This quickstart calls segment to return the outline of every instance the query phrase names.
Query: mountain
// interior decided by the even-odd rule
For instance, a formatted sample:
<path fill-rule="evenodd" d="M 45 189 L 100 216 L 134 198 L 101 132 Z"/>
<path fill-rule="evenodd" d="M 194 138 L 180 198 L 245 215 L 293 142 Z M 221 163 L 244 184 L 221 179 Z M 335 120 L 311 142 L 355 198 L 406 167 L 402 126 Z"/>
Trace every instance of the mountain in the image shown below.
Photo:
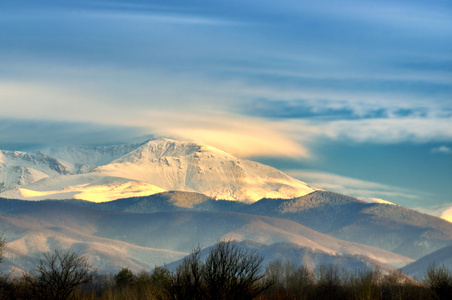
<path fill-rule="evenodd" d="M 449 245 L 438 250 L 425 256 L 420 258 L 414 262 L 402 268 L 402 271 L 406 274 L 418 280 L 421 280 L 427 272 L 428 268 L 433 266 L 440 267 L 446 267 L 447 269 L 452 270 L 452 244 Z"/>
<path fill-rule="evenodd" d="M 317 191 L 308 195 L 287 200 L 264 199 L 251 206 L 247 213 L 253 213 L 285 218 L 338 238 L 377 247 L 416 259 L 450 244 L 452 240 L 452 223 L 439 218 L 425 214 L 397 205 L 364 202 L 355 198 L 325 191 Z"/>
<path fill-rule="evenodd" d="M 54 249 L 80 249 L 90 257 L 94 265 L 100 265 L 102 270 L 113 270 L 125 266 L 136 269 L 140 267 L 147 269 L 180 259 L 198 245 L 208 247 L 222 240 L 234 239 L 240 241 L 248 240 L 267 245 L 278 243 L 289 243 L 330 256 L 364 256 L 377 263 L 400 267 L 414 260 L 377 248 L 340 240 L 318 232 L 291 221 L 270 217 L 228 212 L 174 211 L 165 211 L 153 213 L 129 213 L 100 210 L 88 207 L 81 207 L 74 203 L 62 201 L 28 201 L 0 199 L 0 226 L 4 230 L 8 245 L 5 255 L 6 261 L 2 268 L 9 265 L 21 269 L 27 268 L 39 252 Z"/>
<path fill-rule="evenodd" d="M 0 192 L 13 189 L 19 186 L 23 186 L 41 179 L 53 176 L 64 175 L 68 174 L 66 166 L 56 159 L 50 156 L 39 153 L 28 153 L 17 151 L 0 151 Z"/>
<path fill-rule="evenodd" d="M 318 250 L 314 250 L 310 248 L 287 242 L 277 243 L 269 245 L 246 240 L 245 241 L 237 242 L 236 246 L 254 253 L 263 258 L 262 267 L 266 268 L 270 263 L 278 261 L 292 263 L 296 266 L 305 266 L 311 270 L 315 270 L 317 266 L 326 265 L 334 265 L 341 269 L 343 268 L 349 271 L 362 270 L 370 270 L 374 268 L 378 268 L 384 273 L 389 273 L 395 271 L 395 269 L 370 258 L 366 256 L 354 255 L 334 255 Z M 200 259 L 204 260 L 214 246 L 210 246 L 201 250 L 199 254 Z M 168 270 L 174 270 L 182 263 L 183 259 L 167 264 Z"/>
<path fill-rule="evenodd" d="M 164 139 L 152 141 L 146 143 L 134 151 L 106 165 L 95 168 L 94 173 L 110 176 L 128 178 L 143 182 L 147 182 L 166 190 L 195 191 L 217 199 L 255 201 L 265 197 L 275 197 L 288 198 L 309 193 L 314 190 L 306 184 L 291 177 L 274 168 L 246 160 L 237 158 L 213 147 Z"/>
<path fill-rule="evenodd" d="M 194 211 L 231 212 L 266 216 L 293 221 L 322 233 L 344 240 L 376 247 L 415 259 L 437 250 L 452 243 L 452 223 L 436 217 L 428 215 L 396 205 L 373 203 L 368 203 L 355 198 L 327 191 L 315 191 L 307 195 L 292 199 L 263 199 L 250 204 L 232 201 L 216 200 L 197 193 L 179 192 L 166 192 L 144 197 L 136 197 L 98 204 L 78 203 L 78 205 L 90 206 L 109 211 L 146 213 L 164 211 Z"/>
<path fill-rule="evenodd" d="M 0 199 L 0 217 L 9 245 L 6 256 L 11 267 L 26 267 L 38 252 L 52 248 L 63 249 L 72 248 L 83 249 L 105 270 L 117 269 L 119 264 L 136 269 L 141 266 L 146 268 L 182 257 L 198 244 L 207 247 L 223 239 L 246 240 L 268 246 L 288 243 L 299 249 L 293 253 L 300 253 L 309 248 L 309 256 L 322 257 L 330 261 L 342 255 L 349 264 L 356 264 L 356 256 L 368 257 L 360 262 L 371 260 L 383 264 L 400 267 L 452 243 L 452 223 L 396 205 L 364 202 L 355 198 L 316 189 L 271 167 L 236 157 L 209 146 L 166 139 L 159 139 L 137 144 L 100 147 L 64 147 L 44 150 L 38 153 L 0 151 L 0 196 L 11 199 Z M 10 200 L 14 198 L 39 201 Z M 41 201 L 46 199 L 57 199 L 60 201 Z"/>
<path fill-rule="evenodd" d="M 134 196 L 150 195 L 166 190 L 190 191 L 204 194 L 212 198 L 253 202 L 265 197 L 274 198 L 291 198 L 301 196 L 316 190 L 305 183 L 295 179 L 274 168 L 244 159 L 237 158 L 218 149 L 206 145 L 165 139 L 158 139 L 139 144 L 102 147 L 65 147 L 54 149 L 45 149 L 43 153 L 31 154 L 21 153 L 22 156 L 29 158 L 29 164 L 23 164 L 18 160 L 8 160 L 0 171 L 0 179 L 4 178 L 0 183 L 3 187 L 0 197 L 32 200 L 55 199 L 80 199 L 99 202 Z M 8 179 L 12 169 L 23 166 L 27 167 L 28 175 L 21 181 Z M 59 172 L 49 172 L 56 168 Z"/>
<path fill-rule="evenodd" d="M 61 199 L 81 199 L 94 202 L 102 202 L 114 200 L 120 198 L 135 196 L 145 196 L 150 195 L 164 191 L 164 190 L 151 184 L 119 177 L 103 176 L 97 174 L 89 173 L 87 174 L 68 175 L 51 177 L 47 177 L 24 186 L 6 191 L 0 194 L 3 197 L 14 199 L 32 200 Z"/>
<path fill-rule="evenodd" d="M 7 246 L 4 253 L 4 262 L 0 265 L 3 270 L 8 269 L 18 272 L 30 270 L 43 252 L 51 251 L 55 249 L 62 250 L 70 249 L 87 255 L 89 262 L 100 271 L 116 271 L 124 267 L 128 267 L 138 272 L 144 268 L 151 269 L 158 265 L 184 257 L 188 252 L 173 251 L 168 249 L 160 249 L 136 245 L 123 241 L 96 236 L 96 221 L 101 217 L 96 210 L 87 209 L 60 202 L 54 203 L 50 201 L 34 202 L 2 199 L 1 204 L 0 227 L 7 242 Z"/>
<path fill-rule="evenodd" d="M 72 174 L 87 173 L 99 166 L 107 164 L 135 150 L 145 143 L 137 143 L 135 144 L 118 145 L 108 146 L 63 146 L 52 148 L 44 148 L 39 152 L 57 159 L 65 164 Z"/>

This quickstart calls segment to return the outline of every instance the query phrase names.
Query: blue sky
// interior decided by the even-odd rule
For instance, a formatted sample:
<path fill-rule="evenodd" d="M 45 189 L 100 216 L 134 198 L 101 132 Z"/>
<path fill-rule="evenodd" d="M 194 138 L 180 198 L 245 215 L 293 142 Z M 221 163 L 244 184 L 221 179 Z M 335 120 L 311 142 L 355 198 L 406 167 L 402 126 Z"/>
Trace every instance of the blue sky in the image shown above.
<path fill-rule="evenodd" d="M 165 136 L 188 139 L 210 144 L 240 156 L 268 163 L 314 185 L 365 198 L 380 198 L 413 208 L 428 210 L 439 214 L 452 204 L 452 5 L 450 1 L 191 1 L 6 1 L 0 3 L 0 149 L 29 149 L 44 144 L 107 144 L 134 141 L 152 136 Z"/>

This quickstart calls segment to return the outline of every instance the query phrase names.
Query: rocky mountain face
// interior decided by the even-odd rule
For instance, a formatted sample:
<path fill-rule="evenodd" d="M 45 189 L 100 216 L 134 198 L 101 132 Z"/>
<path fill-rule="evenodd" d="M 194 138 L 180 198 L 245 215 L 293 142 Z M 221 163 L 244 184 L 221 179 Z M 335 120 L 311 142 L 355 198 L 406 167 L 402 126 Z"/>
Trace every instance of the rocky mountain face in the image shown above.
<path fill-rule="evenodd" d="M 0 192 L 6 191 L 38 181 L 41 179 L 49 177 L 69 174 L 65 166 L 57 159 L 40 153 L 34 154 L 27 153 L 16 151 L 0 151 Z"/>

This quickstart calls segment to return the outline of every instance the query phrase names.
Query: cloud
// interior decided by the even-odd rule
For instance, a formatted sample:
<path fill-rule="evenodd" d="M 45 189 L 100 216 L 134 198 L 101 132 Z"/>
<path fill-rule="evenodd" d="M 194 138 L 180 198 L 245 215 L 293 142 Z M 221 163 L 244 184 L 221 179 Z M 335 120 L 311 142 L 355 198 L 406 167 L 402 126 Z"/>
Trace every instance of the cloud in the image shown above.
<path fill-rule="evenodd" d="M 241 107 L 244 113 L 251 115 L 272 118 L 286 119 L 299 118 L 324 117 L 333 118 L 355 118 L 353 110 L 349 108 L 341 107 L 331 107 L 323 101 L 317 101 L 321 103 L 314 104 L 312 101 L 302 100 L 295 100 L 291 101 L 285 100 L 271 100 L 263 98 L 249 101 Z"/>
<path fill-rule="evenodd" d="M 439 217 L 447 221 L 452 222 L 452 207 L 450 203 L 446 204 L 428 207 L 416 207 L 415 209 L 421 212 L 435 216 Z"/>
<path fill-rule="evenodd" d="M 362 180 L 329 173 L 315 171 L 292 170 L 290 171 L 285 171 L 290 175 L 309 184 L 314 187 L 356 197 L 369 202 L 374 202 L 377 200 L 390 202 L 382 199 L 391 199 L 391 202 L 402 205 L 402 203 L 408 203 L 412 200 L 418 198 L 418 196 L 413 195 L 408 191 L 404 189 L 392 186 Z"/>
<path fill-rule="evenodd" d="M 325 122 L 293 121 L 294 126 L 304 130 L 299 132 L 302 135 L 307 132 L 315 133 L 319 137 L 329 138 L 334 140 L 351 141 L 363 143 L 395 143 L 412 142 L 419 143 L 443 141 L 452 141 L 452 117 L 442 118 L 394 118 L 372 119 L 346 120 L 329 121 Z"/>
<path fill-rule="evenodd" d="M 325 121 L 343 119 L 347 120 L 364 119 L 400 118 L 413 117 L 426 117 L 430 111 L 424 107 L 396 107 L 355 106 L 353 103 L 345 101 L 295 99 L 297 100 L 272 100 L 264 98 L 260 98 L 245 103 L 239 108 L 245 113 L 251 115 L 271 118 L 288 119 L 313 118 L 322 119 Z M 452 111 L 449 115 L 452 116 Z"/>
<path fill-rule="evenodd" d="M 448 154 L 452 154 L 452 149 L 446 146 L 442 146 L 438 147 L 431 149 L 431 153 Z"/>
<path fill-rule="evenodd" d="M 82 90 L 62 85 L 58 87 L 52 85 L 24 82 L 18 83 L 0 82 L 2 109 L 0 113 L 0 117 L 10 120 L 12 115 L 18 124 L 22 118 L 25 122 L 19 126 L 8 131 L 8 135 L 14 136 L 17 141 L 26 141 L 33 131 L 32 140 L 36 141 L 40 139 L 48 141 L 53 137 L 57 140 L 68 133 L 62 140 L 69 140 L 71 136 L 75 140 L 82 141 L 81 134 L 87 131 L 80 128 L 90 128 L 97 133 L 110 135 L 110 128 L 119 127 L 124 132 L 136 132 L 142 134 L 150 134 L 191 140 L 211 145 L 240 156 L 278 156 L 305 157 L 309 156 L 308 150 L 296 141 L 285 124 L 278 122 L 269 122 L 257 118 L 242 116 L 216 110 L 209 110 L 202 108 L 202 104 L 189 109 L 182 103 L 175 101 L 171 110 L 156 106 L 151 100 L 144 104 L 142 100 L 132 100 L 126 103 L 122 101 L 114 101 L 105 94 L 90 90 Z M 29 124 L 44 122 L 35 127 L 29 132 L 22 129 Z M 52 124 L 62 125 L 53 127 Z M 84 141 L 91 141 L 88 137 Z M 68 129 L 73 125 L 73 130 Z"/>
<path fill-rule="evenodd" d="M 92 145 L 119 144 L 140 141 L 133 138 L 145 135 L 142 128 L 114 125 L 103 125 L 94 123 L 68 122 L 16 119 L 0 119 L 0 150 L 33 150 L 42 146 L 57 145 Z"/>
<path fill-rule="evenodd" d="M 452 207 L 449 207 L 447 210 L 443 211 L 440 217 L 452 223 Z"/>
<path fill-rule="evenodd" d="M 146 120 L 151 120 L 150 122 L 145 121 L 142 125 L 148 127 L 152 133 L 184 139 L 190 139 L 194 141 L 211 145 L 231 153 L 242 157 L 257 156 L 279 156 L 302 157 L 309 157 L 309 151 L 299 143 L 294 141 L 294 137 L 289 134 L 285 124 L 231 114 L 211 111 L 186 114 L 185 113 L 169 111 L 148 111 Z"/>

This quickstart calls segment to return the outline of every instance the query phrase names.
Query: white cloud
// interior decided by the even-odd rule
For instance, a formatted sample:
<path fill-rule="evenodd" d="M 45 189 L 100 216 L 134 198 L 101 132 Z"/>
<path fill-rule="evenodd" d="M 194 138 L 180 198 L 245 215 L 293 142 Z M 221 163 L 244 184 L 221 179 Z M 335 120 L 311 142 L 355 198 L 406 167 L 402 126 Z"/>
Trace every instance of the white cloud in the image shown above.
<path fill-rule="evenodd" d="M 313 133 L 317 136 L 321 137 L 325 137 L 336 140 L 350 140 L 363 143 L 388 143 L 415 142 L 452 141 L 452 118 L 433 118 L 386 118 L 330 121 L 321 122 L 308 120 L 298 121 L 292 121 L 294 128 L 299 128 L 301 135 L 308 133 Z"/>
<path fill-rule="evenodd" d="M 452 207 L 450 203 L 448 204 L 443 205 L 428 207 L 416 207 L 415 209 L 421 212 L 435 216 L 439 217 L 447 221 L 452 222 Z"/>
<path fill-rule="evenodd" d="M 65 86 L 56 87 L 51 85 L 22 82 L 18 83 L 0 82 L 0 99 L 2 106 L 0 117 L 7 118 L 68 122 L 87 122 L 95 124 L 133 127 L 142 128 L 146 132 L 151 134 L 192 140 L 214 146 L 239 156 L 278 156 L 305 157 L 309 156 L 308 150 L 293 139 L 286 124 L 266 121 L 261 119 L 237 115 L 216 110 L 208 110 L 199 105 L 193 109 L 184 111 L 186 107 L 182 104 L 178 105 L 176 101 L 171 104 L 172 110 L 155 107 L 152 100 L 147 104 L 140 101 L 133 102 L 113 101 L 103 94 L 88 90 L 83 91 Z"/>
<path fill-rule="evenodd" d="M 431 153 L 435 153 L 448 154 L 452 154 L 452 149 L 446 146 L 441 146 L 439 147 L 433 148 L 431 151 Z"/>
<path fill-rule="evenodd" d="M 339 193 L 346 195 L 353 196 L 368 202 L 375 202 L 375 200 L 399 203 L 408 202 L 412 199 L 416 199 L 418 197 L 409 193 L 410 192 L 401 188 L 382 184 L 343 176 L 329 173 L 312 171 L 294 170 L 290 171 L 285 171 L 290 175 L 315 187 Z M 382 199 L 390 199 L 392 200 L 390 201 Z"/>
<path fill-rule="evenodd" d="M 447 209 L 448 210 L 443 211 L 440 217 L 452 223 L 452 206 Z"/>
<path fill-rule="evenodd" d="M 202 112 L 186 114 L 178 112 L 164 111 L 148 111 L 146 120 L 141 123 L 142 126 L 148 126 L 151 132 L 161 135 L 193 140 L 202 143 L 211 145 L 236 155 L 241 156 L 279 156 L 302 157 L 309 157 L 309 153 L 307 149 L 295 141 L 284 124 L 247 117 L 240 116 L 228 113 L 210 112 Z"/>

